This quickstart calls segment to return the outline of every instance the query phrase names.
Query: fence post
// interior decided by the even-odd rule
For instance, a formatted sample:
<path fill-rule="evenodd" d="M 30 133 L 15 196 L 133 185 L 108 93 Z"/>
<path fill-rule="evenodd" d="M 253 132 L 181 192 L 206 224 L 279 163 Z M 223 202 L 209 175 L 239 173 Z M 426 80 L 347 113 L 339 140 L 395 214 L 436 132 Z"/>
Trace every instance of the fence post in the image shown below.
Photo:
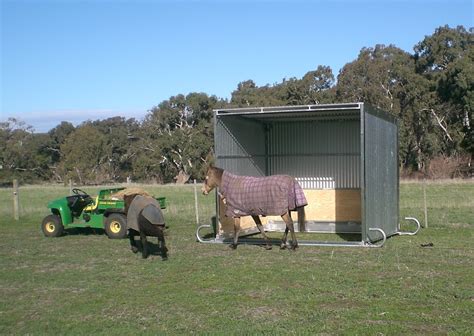
<path fill-rule="evenodd" d="M 198 226 L 199 224 L 199 220 L 198 205 L 197 192 L 196 179 L 194 179 L 194 192 L 195 204 L 196 218 L 196 222 Z"/>
<path fill-rule="evenodd" d="M 14 218 L 15 220 L 19 220 L 19 198 L 18 189 L 19 189 L 18 185 L 18 181 L 19 180 L 15 179 L 13 181 L 13 204 Z"/>
<path fill-rule="evenodd" d="M 424 212 L 425 224 L 425 228 L 428 228 L 428 224 L 427 207 L 426 190 L 426 179 L 423 179 L 423 190 L 424 208 Z"/>
<path fill-rule="evenodd" d="M 72 183 L 72 179 L 69 179 L 69 195 L 72 195 L 72 191 L 73 187 L 72 189 L 73 184 Z"/>

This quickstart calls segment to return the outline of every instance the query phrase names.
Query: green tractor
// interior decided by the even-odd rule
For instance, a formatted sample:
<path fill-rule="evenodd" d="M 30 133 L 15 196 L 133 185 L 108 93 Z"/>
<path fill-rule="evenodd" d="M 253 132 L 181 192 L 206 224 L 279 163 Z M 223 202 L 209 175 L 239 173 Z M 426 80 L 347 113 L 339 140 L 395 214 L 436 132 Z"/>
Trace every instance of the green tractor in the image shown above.
<path fill-rule="evenodd" d="M 63 234 L 65 228 L 84 228 L 86 227 L 104 229 L 109 238 L 116 239 L 126 238 L 128 232 L 127 230 L 126 215 L 124 209 L 124 201 L 112 198 L 111 196 L 116 193 L 126 188 L 114 188 L 101 190 L 97 196 L 93 198 L 85 192 L 76 188 L 72 190 L 73 195 L 54 200 L 48 203 L 51 213 L 43 219 L 41 227 L 45 236 L 50 237 L 57 237 Z M 157 200 L 163 210 L 166 206 L 166 201 L 165 197 L 158 197 Z"/>

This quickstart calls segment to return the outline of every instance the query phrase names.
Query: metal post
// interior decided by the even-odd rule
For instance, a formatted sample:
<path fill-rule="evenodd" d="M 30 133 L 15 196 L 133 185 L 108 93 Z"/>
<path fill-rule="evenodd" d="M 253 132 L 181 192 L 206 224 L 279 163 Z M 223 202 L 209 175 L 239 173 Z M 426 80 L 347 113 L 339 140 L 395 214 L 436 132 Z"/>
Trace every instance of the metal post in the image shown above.
<path fill-rule="evenodd" d="M 18 184 L 18 180 L 14 179 L 13 182 L 13 204 L 14 218 L 15 220 L 19 220 L 19 197 L 18 188 L 19 190 Z"/>
<path fill-rule="evenodd" d="M 73 190 L 72 185 L 72 179 L 69 179 L 69 195 L 72 195 L 72 188 Z"/>
<path fill-rule="evenodd" d="M 425 228 L 428 228 L 428 223 L 427 208 L 426 191 L 426 179 L 424 179 L 423 182 L 423 190 L 424 208 L 424 212 L 425 224 Z"/>
<path fill-rule="evenodd" d="M 195 206 L 196 220 L 196 224 L 199 225 L 199 216 L 198 205 L 197 192 L 196 179 L 194 179 L 194 190 Z"/>

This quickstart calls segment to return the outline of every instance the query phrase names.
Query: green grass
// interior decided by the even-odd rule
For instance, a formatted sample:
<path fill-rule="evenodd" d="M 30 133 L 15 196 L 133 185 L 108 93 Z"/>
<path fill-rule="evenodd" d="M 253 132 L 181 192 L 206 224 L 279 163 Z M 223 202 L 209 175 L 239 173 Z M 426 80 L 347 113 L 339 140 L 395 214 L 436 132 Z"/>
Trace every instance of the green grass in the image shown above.
<path fill-rule="evenodd" d="M 21 221 L 12 220 L 12 189 L 0 189 L 0 334 L 170 334 L 214 334 L 237 335 L 273 334 L 376 335 L 457 335 L 472 334 L 474 303 L 473 239 L 474 217 L 474 183 L 444 183 L 427 184 L 428 216 L 429 227 L 415 236 L 393 237 L 380 249 L 309 247 L 300 247 L 298 251 L 265 250 L 260 246 L 242 245 L 234 251 L 223 245 L 200 244 L 194 240 L 195 225 L 193 186 L 144 186 L 154 194 L 167 197 L 169 207 L 164 213 L 170 229 L 166 240 L 170 250 L 169 261 L 163 262 L 158 255 L 142 261 L 140 254 L 131 254 L 127 240 L 110 240 L 101 232 L 73 230 L 61 238 L 44 238 L 38 225 L 47 213 L 46 203 L 50 200 L 67 194 L 67 188 L 48 186 L 25 186 L 20 189 Z M 423 222 L 423 185 L 416 183 L 401 183 L 400 216 L 416 216 Z M 213 213 L 213 198 L 199 195 L 201 223 Z M 421 248 L 421 243 L 434 243 L 432 248 Z M 83 188 L 94 195 L 99 188 Z"/>

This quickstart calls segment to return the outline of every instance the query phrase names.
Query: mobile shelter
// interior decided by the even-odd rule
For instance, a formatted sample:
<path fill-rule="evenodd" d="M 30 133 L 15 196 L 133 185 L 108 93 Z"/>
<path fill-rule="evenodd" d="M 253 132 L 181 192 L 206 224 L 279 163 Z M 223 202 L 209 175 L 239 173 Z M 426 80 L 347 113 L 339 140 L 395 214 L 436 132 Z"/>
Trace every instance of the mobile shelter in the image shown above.
<path fill-rule="evenodd" d="M 418 226 L 415 232 L 401 232 L 399 222 L 398 126 L 397 119 L 392 115 L 363 103 L 338 104 L 248 108 L 220 109 L 214 111 L 216 165 L 237 175 L 265 176 L 279 174 L 295 176 L 303 188 L 308 202 L 305 227 L 299 229 L 309 232 L 328 232 L 360 234 L 361 241 L 335 242 L 320 242 L 299 240 L 300 245 L 382 246 L 388 236 L 399 234 L 416 234 L 420 227 L 419 221 L 411 217 L 406 219 L 415 221 Z M 224 205 L 216 193 L 216 221 L 215 238 L 208 240 L 201 238 L 200 230 L 211 225 L 201 225 L 195 233 L 200 242 L 224 242 L 233 235 L 233 220 L 224 216 Z M 266 231 L 283 231 L 285 227 L 281 217 L 269 217 L 262 219 Z M 241 222 L 241 236 L 258 232 L 250 216 Z"/>

